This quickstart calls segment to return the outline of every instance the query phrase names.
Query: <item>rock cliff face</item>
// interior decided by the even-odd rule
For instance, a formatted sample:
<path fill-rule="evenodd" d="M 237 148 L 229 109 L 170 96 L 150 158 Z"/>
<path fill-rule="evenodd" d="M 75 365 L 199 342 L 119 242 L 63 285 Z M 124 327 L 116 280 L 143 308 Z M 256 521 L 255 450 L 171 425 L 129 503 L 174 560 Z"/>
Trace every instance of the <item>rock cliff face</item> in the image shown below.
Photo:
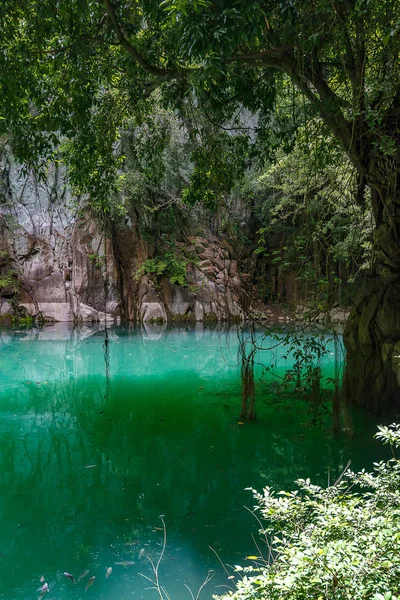
<path fill-rule="evenodd" d="M 138 265 L 149 257 L 149 246 L 140 239 L 137 214 L 112 225 L 111 232 L 105 240 L 100 227 L 85 208 L 85 199 L 72 197 L 63 168 L 51 167 L 46 181 L 38 181 L 32 173 L 26 174 L 5 152 L 0 161 L 0 317 L 17 312 L 55 321 L 91 322 L 120 319 L 145 321 L 178 319 L 205 320 L 228 320 L 241 318 L 244 295 L 236 263 L 228 244 L 222 245 L 214 237 L 190 237 L 182 243 L 193 260 L 187 267 L 188 287 L 173 285 L 166 277 L 156 284 L 147 276 L 143 276 L 138 282 L 135 276 Z"/>
<path fill-rule="evenodd" d="M 167 278 L 163 278 L 158 290 L 147 276 L 142 278 L 139 291 L 140 317 L 145 322 L 153 319 L 188 318 L 201 322 L 208 319 L 217 320 L 229 320 L 241 318 L 241 302 L 243 293 L 237 267 L 237 262 L 230 258 L 229 250 L 222 247 L 215 238 L 210 240 L 197 236 L 188 237 L 187 252 L 193 256 L 193 262 L 187 266 L 188 288 L 172 284 Z"/>

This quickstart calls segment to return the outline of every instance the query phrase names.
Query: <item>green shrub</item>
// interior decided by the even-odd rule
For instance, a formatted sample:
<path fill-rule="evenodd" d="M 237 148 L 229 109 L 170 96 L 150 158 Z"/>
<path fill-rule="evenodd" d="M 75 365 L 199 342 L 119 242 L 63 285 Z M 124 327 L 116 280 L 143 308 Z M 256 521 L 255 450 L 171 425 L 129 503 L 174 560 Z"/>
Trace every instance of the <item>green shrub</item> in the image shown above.
<path fill-rule="evenodd" d="M 9 273 L 8 272 L 5 276 L 0 279 L 0 290 L 13 287 L 15 283 L 15 281 L 11 274 Z"/>
<path fill-rule="evenodd" d="M 96 268 L 100 268 L 105 265 L 105 261 L 104 257 L 96 253 L 92 253 L 87 255 L 88 259 L 93 262 Z"/>
<path fill-rule="evenodd" d="M 157 284 L 159 283 L 162 277 L 167 277 L 171 283 L 185 287 L 189 287 L 189 282 L 187 276 L 187 272 L 186 268 L 189 261 L 185 258 L 181 256 L 173 250 L 169 250 L 162 256 L 148 259 L 141 264 L 138 268 L 135 277 L 136 279 L 140 279 L 143 275 L 147 275 L 154 279 Z"/>
<path fill-rule="evenodd" d="M 400 461 L 394 457 L 394 449 L 400 446 L 400 426 L 394 424 L 389 427 L 380 427 L 376 437 L 392 447 L 393 458 L 387 462 L 374 463 L 373 473 L 347 471 L 334 485 L 324 488 L 311 484 L 309 480 L 297 480 L 298 490 L 291 492 L 282 491 L 276 494 L 267 486 L 261 494 L 253 490 L 258 515 L 266 524 L 260 532 L 266 545 L 259 544 L 265 550 L 264 557 L 251 557 L 254 566 L 244 567 L 236 566 L 236 572 L 241 578 L 237 583 L 237 590 L 224 595 L 223 599 L 240 600 L 258 599 L 279 600 L 394 600 L 398 597 L 400 582 Z"/>
<path fill-rule="evenodd" d="M 8 269 L 6 273 L 4 273 L 0 278 L 0 297 L 4 291 L 7 290 L 11 291 L 15 293 L 18 292 L 19 284 L 14 271 L 12 269 Z"/>
<path fill-rule="evenodd" d="M 12 318 L 12 322 L 13 326 L 18 327 L 30 328 L 31 327 L 35 324 L 35 319 L 33 316 L 29 315 L 24 315 L 26 316 L 13 316 Z"/>

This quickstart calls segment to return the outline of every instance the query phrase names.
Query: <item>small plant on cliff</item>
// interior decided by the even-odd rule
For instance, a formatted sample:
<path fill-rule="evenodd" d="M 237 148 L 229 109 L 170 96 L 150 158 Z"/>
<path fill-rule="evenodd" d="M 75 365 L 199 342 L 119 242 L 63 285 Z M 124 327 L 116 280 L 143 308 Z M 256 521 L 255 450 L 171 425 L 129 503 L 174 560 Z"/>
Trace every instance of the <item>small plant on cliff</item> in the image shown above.
<path fill-rule="evenodd" d="M 13 316 L 12 319 L 12 325 L 15 327 L 19 327 L 28 328 L 32 327 L 35 323 L 35 318 L 31 315 L 26 315 L 24 316 Z M 44 322 L 43 319 L 42 322 Z"/>
<path fill-rule="evenodd" d="M 258 547 L 259 557 L 248 557 L 254 560 L 254 566 L 244 567 L 236 566 L 236 573 L 242 578 L 237 582 L 236 591 L 223 595 L 223 600 L 277 599 L 298 600 L 308 598 L 318 600 L 397 600 L 400 580 L 400 462 L 393 451 L 400 446 L 400 426 L 395 424 L 388 427 L 380 426 L 376 438 L 391 446 L 393 458 L 387 462 L 376 462 L 372 474 L 365 471 L 343 473 L 334 484 L 324 488 L 311 484 L 310 480 L 297 480 L 298 490 L 291 492 L 282 491 L 276 494 L 268 487 L 261 493 L 251 490 L 257 503 L 256 512 L 266 524 L 261 531 L 265 553 Z"/>
<path fill-rule="evenodd" d="M 136 279 L 140 279 L 143 275 L 147 275 L 159 284 L 162 277 L 167 277 L 173 285 L 174 284 L 185 287 L 189 287 L 189 283 L 187 275 L 187 266 L 189 261 L 178 253 L 173 249 L 169 249 L 164 255 L 148 259 L 141 264 L 138 268 L 135 277 Z"/>
<path fill-rule="evenodd" d="M 8 272 L 7 274 L 0 279 L 0 290 L 13 287 L 15 285 L 15 281 L 12 275 L 12 273 Z"/>
<path fill-rule="evenodd" d="M 105 261 L 104 257 L 96 253 L 90 253 L 92 254 L 88 254 L 88 259 L 93 262 L 96 268 L 100 268 L 105 265 Z"/>
<path fill-rule="evenodd" d="M 0 278 L 0 297 L 7 297 L 16 296 L 19 290 L 19 284 L 15 273 L 13 269 L 10 268 L 5 271 Z"/>
<path fill-rule="evenodd" d="M 0 297 L 9 296 L 15 296 L 19 289 L 19 285 L 16 272 L 13 266 L 11 257 L 7 251 L 0 251 Z"/>

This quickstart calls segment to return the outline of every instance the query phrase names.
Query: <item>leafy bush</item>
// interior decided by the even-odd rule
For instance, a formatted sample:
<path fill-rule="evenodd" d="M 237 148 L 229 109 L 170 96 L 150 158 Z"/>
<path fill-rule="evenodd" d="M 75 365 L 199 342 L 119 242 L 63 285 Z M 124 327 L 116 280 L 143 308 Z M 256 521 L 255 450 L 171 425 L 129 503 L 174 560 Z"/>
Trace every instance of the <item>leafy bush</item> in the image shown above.
<path fill-rule="evenodd" d="M 100 254 L 95 253 L 91 253 L 87 256 L 89 260 L 93 262 L 96 268 L 101 268 L 105 263 L 105 257 L 98 255 Z"/>
<path fill-rule="evenodd" d="M 144 275 L 148 275 L 155 279 L 156 283 L 159 283 L 160 279 L 165 276 L 169 279 L 172 284 L 176 284 L 181 286 L 188 287 L 189 285 L 186 268 L 189 261 L 186 259 L 180 256 L 173 250 L 168 250 L 163 256 L 151 258 L 146 260 L 138 267 L 135 278 L 138 279 Z"/>
<path fill-rule="evenodd" d="M 14 293 L 18 292 L 19 285 L 15 273 L 12 269 L 8 269 L 0 278 L 0 296 L 6 291 Z"/>
<path fill-rule="evenodd" d="M 282 491 L 276 494 L 267 486 L 261 494 L 253 490 L 258 515 L 267 523 L 260 533 L 265 541 L 266 556 L 255 558 L 254 566 L 244 568 L 237 565 L 236 570 L 242 577 L 237 584 L 237 590 L 224 595 L 223 599 L 246 600 L 259 598 L 297 600 L 313 599 L 318 600 L 397 600 L 400 581 L 400 461 L 395 457 L 394 449 L 400 446 L 400 425 L 393 424 L 389 427 L 380 426 L 376 437 L 392 447 L 393 458 L 387 462 L 374 463 L 373 473 L 363 470 L 357 473 L 349 471 L 326 489 L 312 484 L 307 480 L 297 480 L 298 490 L 291 492 Z"/>
<path fill-rule="evenodd" d="M 7 273 L 6 276 L 2 277 L 0 280 L 0 289 L 3 289 L 13 287 L 15 283 L 15 281 L 11 273 Z"/>
<path fill-rule="evenodd" d="M 13 316 L 12 318 L 12 322 L 13 326 L 18 327 L 24 327 L 28 328 L 32 327 L 35 323 L 35 318 L 31 315 L 27 315 L 23 316 Z"/>

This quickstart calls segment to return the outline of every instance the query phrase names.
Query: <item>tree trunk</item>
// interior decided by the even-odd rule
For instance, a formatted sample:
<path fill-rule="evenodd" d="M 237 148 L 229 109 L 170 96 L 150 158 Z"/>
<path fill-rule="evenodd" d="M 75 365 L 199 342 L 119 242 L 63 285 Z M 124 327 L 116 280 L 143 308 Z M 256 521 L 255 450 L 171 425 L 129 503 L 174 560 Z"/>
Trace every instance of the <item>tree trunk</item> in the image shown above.
<path fill-rule="evenodd" d="M 399 412 L 400 404 L 400 282 L 383 285 L 379 280 L 374 283 L 367 295 L 363 297 L 353 310 L 346 325 L 344 339 L 347 354 L 344 384 L 344 391 L 349 401 L 363 405 L 369 412 L 377 414 L 387 414 Z"/>
<path fill-rule="evenodd" d="M 370 178 L 369 184 L 371 188 L 372 204 L 376 226 L 374 240 L 377 254 L 373 272 L 364 292 L 351 314 L 346 325 L 344 339 L 347 355 L 347 361 L 344 380 L 344 391 L 346 399 L 363 406 L 368 411 L 377 414 L 394 415 L 400 411 L 400 198 L 397 169 L 393 169 L 393 161 L 390 161 L 392 181 L 386 185 L 381 185 L 382 177 Z M 389 172 L 387 168 L 377 173 Z"/>

